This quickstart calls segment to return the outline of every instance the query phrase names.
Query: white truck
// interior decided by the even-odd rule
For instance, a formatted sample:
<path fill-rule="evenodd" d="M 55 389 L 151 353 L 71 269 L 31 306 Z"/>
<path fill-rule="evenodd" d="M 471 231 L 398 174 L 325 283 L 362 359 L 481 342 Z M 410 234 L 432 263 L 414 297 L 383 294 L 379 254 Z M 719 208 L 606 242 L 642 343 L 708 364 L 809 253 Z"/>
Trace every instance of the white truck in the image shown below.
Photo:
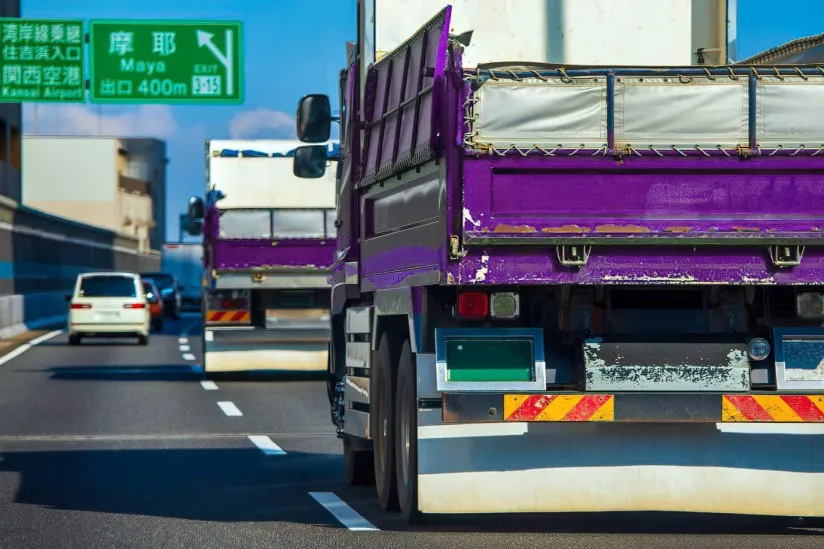
<path fill-rule="evenodd" d="M 201 243 L 181 243 L 164 243 L 162 251 L 161 270 L 176 277 L 181 290 L 181 309 L 187 311 L 201 311 L 201 286 L 203 270 L 203 247 Z"/>
<path fill-rule="evenodd" d="M 286 140 L 209 140 L 206 147 L 207 165 L 206 200 L 196 196 L 189 200 L 189 233 L 203 233 L 204 369 L 205 373 L 258 370 L 307 371 L 326 369 L 329 339 L 329 276 L 335 247 L 335 170 L 320 178 L 307 181 L 293 175 L 292 155 L 299 142 Z M 328 143 L 330 154 L 337 149 L 335 143 Z"/>

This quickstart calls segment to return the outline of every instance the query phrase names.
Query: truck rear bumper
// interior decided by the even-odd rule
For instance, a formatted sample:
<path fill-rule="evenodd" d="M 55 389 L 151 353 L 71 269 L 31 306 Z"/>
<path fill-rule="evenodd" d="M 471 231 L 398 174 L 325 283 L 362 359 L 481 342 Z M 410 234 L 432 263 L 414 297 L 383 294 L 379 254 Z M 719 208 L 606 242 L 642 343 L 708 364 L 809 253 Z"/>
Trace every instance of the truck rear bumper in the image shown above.
<path fill-rule="evenodd" d="M 329 333 L 329 329 L 295 330 L 226 327 L 212 328 L 207 327 L 204 334 L 204 370 L 208 372 L 265 370 L 280 371 L 323 371 L 327 369 Z"/>
<path fill-rule="evenodd" d="M 739 395 L 677 394 L 673 395 L 611 394 L 603 404 L 613 403 L 612 418 L 603 410 L 598 421 L 566 418 L 550 414 L 549 421 L 490 418 L 490 408 L 506 409 L 504 395 L 454 393 L 442 395 L 435 390 L 435 355 L 418 354 L 418 470 L 419 510 L 431 514 L 656 511 L 754 515 L 824 517 L 824 500 L 819 496 L 824 487 L 824 423 L 794 423 L 726 422 L 724 399 Z"/>
<path fill-rule="evenodd" d="M 443 393 L 441 399 L 443 424 L 536 422 L 674 423 L 824 423 L 824 395 L 778 394 L 664 393 L 533 393 L 529 394 L 497 393 Z M 426 407 L 427 402 L 421 402 L 421 408 Z"/>

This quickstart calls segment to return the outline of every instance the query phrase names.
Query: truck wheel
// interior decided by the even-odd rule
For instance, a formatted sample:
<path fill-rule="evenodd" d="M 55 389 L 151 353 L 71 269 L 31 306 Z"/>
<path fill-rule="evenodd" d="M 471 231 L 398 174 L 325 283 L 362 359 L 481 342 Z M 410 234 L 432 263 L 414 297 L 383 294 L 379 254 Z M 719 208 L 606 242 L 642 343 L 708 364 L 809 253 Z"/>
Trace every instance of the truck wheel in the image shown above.
<path fill-rule="evenodd" d="M 373 452 L 369 450 L 356 450 L 351 440 L 348 436 L 344 436 L 343 441 L 345 477 L 348 484 L 356 486 L 362 486 L 375 485 L 375 469 L 374 465 Z"/>
<path fill-rule="evenodd" d="M 386 511 L 399 511 L 395 461 L 394 457 L 395 451 L 395 419 L 394 400 L 395 378 L 391 362 L 390 339 L 385 331 L 380 338 L 378 347 L 374 355 L 371 375 L 370 392 L 371 399 L 370 408 L 370 430 L 373 439 L 374 469 L 377 493 L 381 508 Z"/>
<path fill-rule="evenodd" d="M 75 346 L 81 344 L 81 336 L 76 334 L 71 334 L 68 339 L 69 345 Z"/>
<path fill-rule="evenodd" d="M 395 415 L 396 425 L 395 433 L 396 437 L 395 454 L 399 504 L 403 518 L 412 524 L 420 523 L 423 517 L 418 508 L 418 499 L 417 434 L 417 413 L 416 380 L 414 361 L 408 338 L 403 344 L 400 355 L 397 378 L 396 401 L 396 411 Z"/>

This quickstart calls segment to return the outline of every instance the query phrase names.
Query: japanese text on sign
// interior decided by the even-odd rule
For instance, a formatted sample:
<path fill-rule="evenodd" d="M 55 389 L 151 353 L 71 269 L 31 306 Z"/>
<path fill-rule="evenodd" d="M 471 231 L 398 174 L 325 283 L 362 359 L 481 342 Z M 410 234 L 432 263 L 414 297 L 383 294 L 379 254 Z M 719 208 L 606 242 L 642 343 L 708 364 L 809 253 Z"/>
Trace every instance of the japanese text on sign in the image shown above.
<path fill-rule="evenodd" d="M 82 21 L 33 20 L 0 18 L 0 45 L 2 49 L 0 63 L 0 100 L 7 102 L 40 101 L 60 102 L 73 101 L 84 101 L 85 82 L 83 76 L 84 69 L 83 26 Z"/>

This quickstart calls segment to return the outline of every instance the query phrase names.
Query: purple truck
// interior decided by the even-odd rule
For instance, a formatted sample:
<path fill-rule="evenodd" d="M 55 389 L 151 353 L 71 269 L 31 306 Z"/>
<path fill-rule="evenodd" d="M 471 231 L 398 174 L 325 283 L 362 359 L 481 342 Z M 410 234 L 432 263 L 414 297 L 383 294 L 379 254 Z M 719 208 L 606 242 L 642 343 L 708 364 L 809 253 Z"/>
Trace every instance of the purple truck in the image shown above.
<path fill-rule="evenodd" d="M 824 517 L 824 239 L 824 68 L 810 65 L 653 66 L 567 66 L 521 61 L 464 67 L 462 42 L 450 35 L 452 7 L 447 6 L 400 46 L 363 68 L 361 35 L 342 79 L 340 118 L 333 118 L 328 96 L 306 95 L 298 105 L 297 134 L 304 143 L 326 142 L 333 119 L 340 123 L 336 253 L 332 278 L 329 389 L 332 417 L 343 443 L 347 480 L 353 484 L 375 484 L 381 506 L 414 521 L 428 514 L 544 512 L 661 511 Z M 310 179 L 324 173 L 326 148 L 308 144 L 295 152 L 295 173 Z"/>
<path fill-rule="evenodd" d="M 207 179 L 206 200 L 196 196 L 190 200 L 189 219 L 201 223 L 190 223 L 193 233 L 202 232 L 204 264 L 202 309 L 204 317 L 203 366 L 206 374 L 257 370 L 304 371 L 323 371 L 327 369 L 329 337 L 329 277 L 335 249 L 334 233 L 335 177 L 332 169 L 327 176 L 309 180 L 297 178 L 293 173 L 293 151 L 301 142 L 276 140 L 210 140 L 207 145 Z M 336 155 L 337 144 L 331 143 L 321 149 Z"/>

